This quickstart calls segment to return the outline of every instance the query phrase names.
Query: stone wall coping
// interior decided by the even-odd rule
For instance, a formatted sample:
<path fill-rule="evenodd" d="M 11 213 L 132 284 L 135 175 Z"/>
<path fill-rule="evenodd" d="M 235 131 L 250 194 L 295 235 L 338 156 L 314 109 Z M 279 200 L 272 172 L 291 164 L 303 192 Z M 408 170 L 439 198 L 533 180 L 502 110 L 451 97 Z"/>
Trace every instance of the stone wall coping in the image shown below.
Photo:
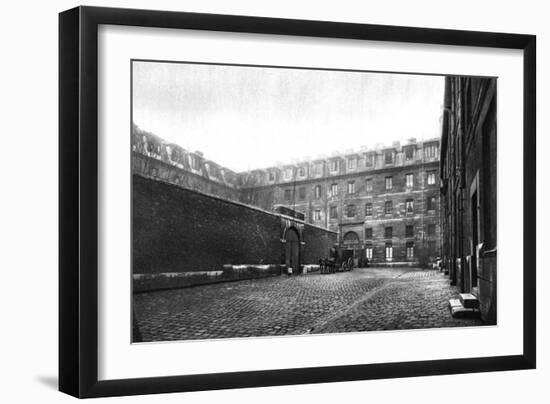
<path fill-rule="evenodd" d="M 145 175 L 141 173 L 134 172 L 133 174 L 148 180 L 158 182 L 181 190 L 185 192 L 193 193 L 234 205 L 257 211 L 270 215 L 289 220 L 328 232 L 336 234 L 338 233 L 336 232 L 324 227 L 320 226 L 289 216 L 275 212 L 268 211 L 259 207 L 236 201 L 225 198 L 197 190 L 190 189 L 161 179 Z"/>

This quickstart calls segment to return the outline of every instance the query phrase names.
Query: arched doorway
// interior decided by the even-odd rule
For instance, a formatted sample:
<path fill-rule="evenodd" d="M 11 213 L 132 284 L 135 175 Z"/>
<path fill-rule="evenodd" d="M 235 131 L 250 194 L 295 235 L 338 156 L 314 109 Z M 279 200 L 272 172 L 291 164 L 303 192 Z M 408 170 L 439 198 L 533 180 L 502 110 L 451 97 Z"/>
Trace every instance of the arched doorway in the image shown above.
<path fill-rule="evenodd" d="M 300 272 L 300 244 L 299 235 L 295 228 L 292 227 L 286 230 L 285 237 L 286 242 L 285 245 L 285 263 L 288 267 L 292 268 L 295 274 Z"/>
<path fill-rule="evenodd" d="M 360 241 L 359 237 L 357 233 L 353 231 L 349 231 L 343 235 L 343 245 L 341 250 L 342 256 L 342 261 L 346 261 L 350 258 L 354 259 L 354 266 L 359 264 L 358 260 L 358 256 L 360 256 L 356 250 L 360 249 Z"/>

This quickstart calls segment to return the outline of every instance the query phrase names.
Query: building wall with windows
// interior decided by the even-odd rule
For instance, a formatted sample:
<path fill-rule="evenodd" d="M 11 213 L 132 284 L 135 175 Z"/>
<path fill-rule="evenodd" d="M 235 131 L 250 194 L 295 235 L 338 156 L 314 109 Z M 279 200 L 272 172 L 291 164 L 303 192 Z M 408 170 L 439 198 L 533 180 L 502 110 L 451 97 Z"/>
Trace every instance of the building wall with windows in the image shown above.
<path fill-rule="evenodd" d="M 237 200 L 241 199 L 237 173 L 214 162 L 205 158 L 201 152 L 191 152 L 178 145 L 166 142 L 157 136 L 134 125 L 132 131 L 132 172 L 145 177 L 159 180 L 186 188 L 232 200 Z"/>
<path fill-rule="evenodd" d="M 418 142 L 413 138 L 404 144 L 396 142 L 391 145 L 369 148 L 296 163 L 237 173 L 208 160 L 199 152 L 190 152 L 177 145 L 167 143 L 153 134 L 143 131 L 134 125 L 132 143 L 133 154 L 132 163 L 133 173 L 229 200 L 255 206 L 267 211 L 281 213 L 330 230 L 338 234 L 337 242 L 342 258 L 353 257 L 358 265 L 364 264 L 365 259 L 377 264 L 427 264 L 440 254 L 439 195 L 439 138 Z"/>
<path fill-rule="evenodd" d="M 268 210 L 282 205 L 303 213 L 307 222 L 325 227 L 339 233 L 338 242 L 341 252 L 345 257 L 352 256 L 360 264 L 367 258 L 374 263 L 385 264 L 427 264 L 440 254 L 439 195 L 439 138 L 418 142 L 412 139 L 405 144 L 394 143 L 389 147 L 379 147 L 300 163 L 239 174 L 242 202 L 258 206 Z"/>
<path fill-rule="evenodd" d="M 496 111 L 496 78 L 448 77 L 445 86 L 445 114 L 443 124 L 441 151 L 441 212 L 442 234 L 442 256 L 445 269 L 449 273 L 452 283 L 457 285 L 461 292 L 470 292 L 478 297 L 483 318 L 489 323 L 496 323 L 497 284 L 497 200 L 497 134 Z"/>

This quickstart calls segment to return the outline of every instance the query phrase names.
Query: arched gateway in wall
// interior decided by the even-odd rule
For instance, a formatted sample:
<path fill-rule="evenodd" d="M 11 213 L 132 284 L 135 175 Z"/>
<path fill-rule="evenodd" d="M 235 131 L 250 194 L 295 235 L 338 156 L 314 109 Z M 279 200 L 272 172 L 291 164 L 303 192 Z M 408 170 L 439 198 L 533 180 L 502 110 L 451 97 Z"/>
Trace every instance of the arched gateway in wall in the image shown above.
<path fill-rule="evenodd" d="M 293 269 L 293 273 L 300 273 L 300 239 L 298 231 L 293 227 L 291 227 L 286 230 L 284 240 L 285 238 L 285 264 Z"/>
<path fill-rule="evenodd" d="M 346 260 L 350 258 L 354 258 L 354 265 L 359 265 L 358 258 L 362 256 L 360 251 L 361 249 L 361 244 L 360 239 L 358 235 L 355 231 L 349 231 L 344 234 L 341 252 L 341 259 Z"/>
<path fill-rule="evenodd" d="M 353 231 L 350 231 L 346 233 L 345 232 L 343 240 L 345 245 L 353 245 L 360 244 L 360 240 L 358 235 L 357 233 Z"/>

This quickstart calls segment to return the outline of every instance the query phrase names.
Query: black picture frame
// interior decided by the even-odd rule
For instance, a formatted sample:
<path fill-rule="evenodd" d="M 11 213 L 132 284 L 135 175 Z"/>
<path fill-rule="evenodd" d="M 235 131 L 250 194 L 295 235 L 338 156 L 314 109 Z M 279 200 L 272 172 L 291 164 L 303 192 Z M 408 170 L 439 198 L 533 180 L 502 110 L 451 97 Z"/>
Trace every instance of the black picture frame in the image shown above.
<path fill-rule="evenodd" d="M 96 397 L 314 383 L 525 369 L 533 369 L 536 365 L 536 137 L 536 36 L 528 35 L 417 28 L 317 21 L 158 11 L 85 7 L 78 7 L 59 14 L 59 276 L 59 390 L 77 397 Z M 99 24 L 284 35 L 429 44 L 518 49 L 523 51 L 523 137 L 524 153 L 523 221 L 523 353 L 519 355 L 490 357 L 289 369 L 98 381 L 98 101 L 98 28 Z"/>

